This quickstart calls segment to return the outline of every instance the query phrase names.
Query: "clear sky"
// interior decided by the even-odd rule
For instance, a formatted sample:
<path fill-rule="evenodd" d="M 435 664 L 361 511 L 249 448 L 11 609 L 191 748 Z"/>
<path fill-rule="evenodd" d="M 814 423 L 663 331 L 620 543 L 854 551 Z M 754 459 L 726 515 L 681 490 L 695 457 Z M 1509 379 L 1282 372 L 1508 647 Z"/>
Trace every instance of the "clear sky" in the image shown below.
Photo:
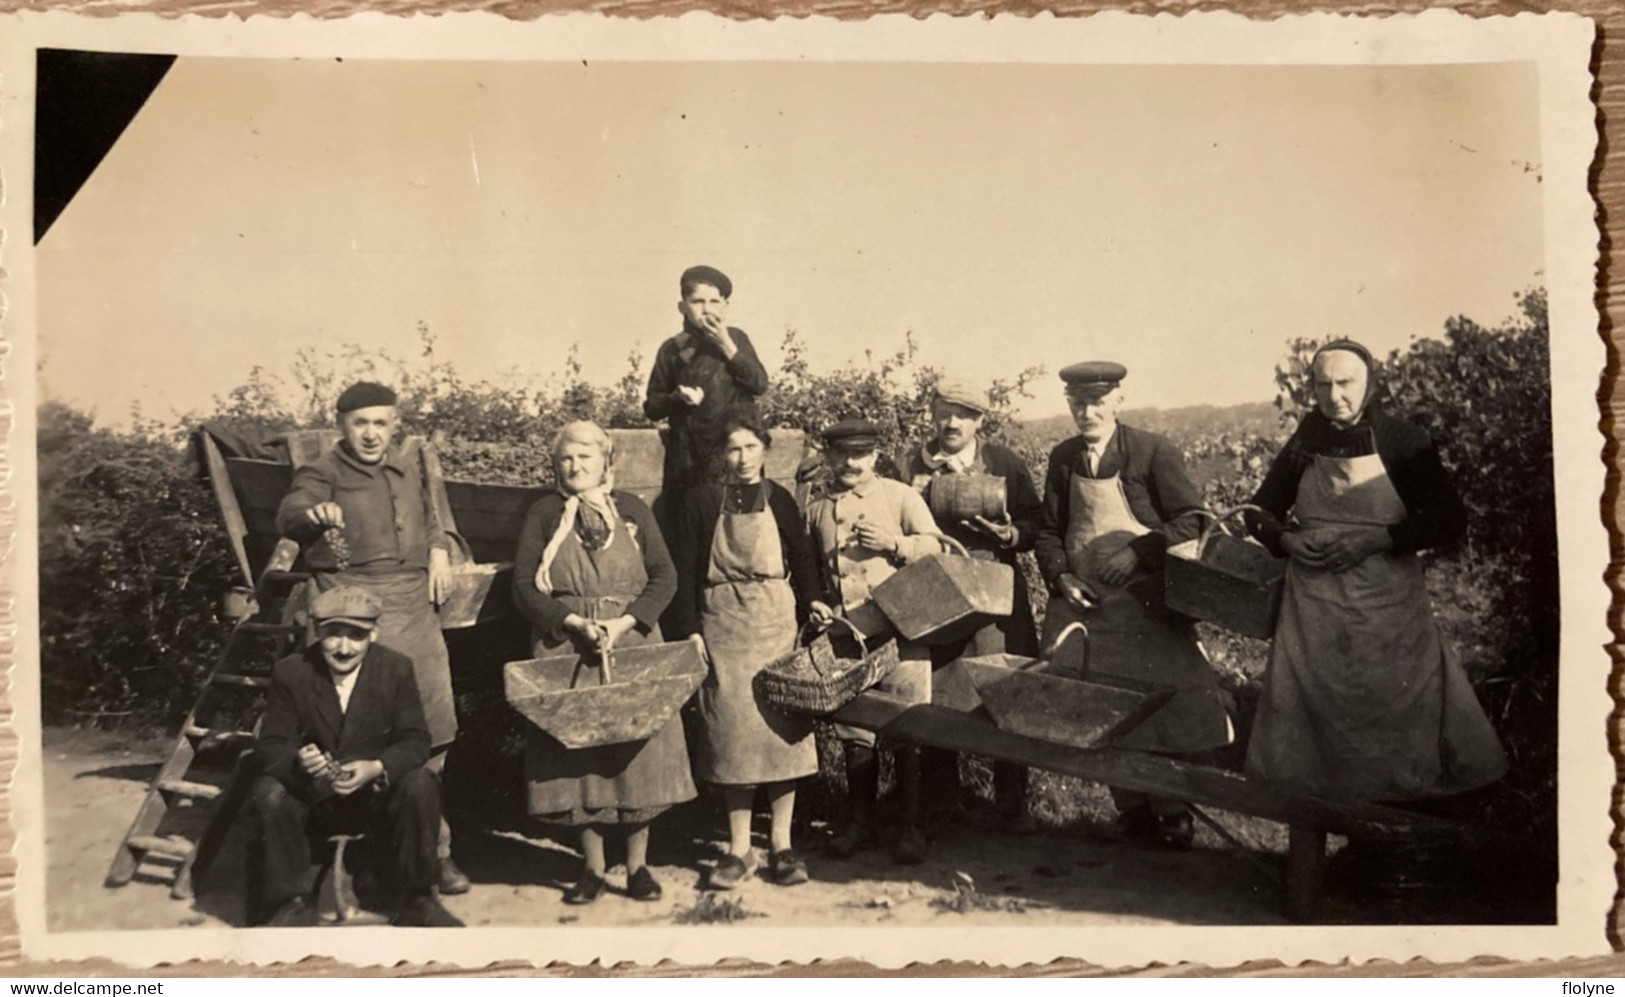
<path fill-rule="evenodd" d="M 39 246 L 41 373 L 44 392 L 120 422 L 136 400 L 153 417 L 205 406 L 260 364 L 280 371 L 298 346 L 346 342 L 410 353 L 425 322 L 447 358 L 471 376 L 555 371 L 570 344 L 579 344 L 589 380 L 613 382 L 635 348 L 646 358 L 678 327 L 676 276 L 691 262 L 720 266 L 735 282 L 731 322 L 749 331 L 772 370 L 786 328 L 800 331 L 818 368 L 897 348 L 912 329 L 927 363 L 985 382 L 1042 363 L 1052 378 L 1022 411 L 1036 417 L 1064 410 L 1053 372 L 1076 359 L 1115 359 L 1127 365 L 1133 407 L 1270 400 L 1273 368 L 1290 336 L 1351 335 L 1384 352 L 1463 313 L 1490 324 L 1513 312 L 1513 293 L 1541 280 L 1542 256 L 1536 73 L 1525 64 L 1412 67 L 1095 67 L 1056 65 L 740 63 L 433 63 L 183 58 Z"/>

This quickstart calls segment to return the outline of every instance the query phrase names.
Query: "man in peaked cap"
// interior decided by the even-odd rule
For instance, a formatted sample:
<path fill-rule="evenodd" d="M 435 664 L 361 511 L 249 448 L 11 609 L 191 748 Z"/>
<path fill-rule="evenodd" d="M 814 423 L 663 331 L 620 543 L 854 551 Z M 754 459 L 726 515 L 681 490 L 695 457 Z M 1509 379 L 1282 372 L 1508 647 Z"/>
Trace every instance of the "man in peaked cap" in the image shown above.
<path fill-rule="evenodd" d="M 451 584 L 450 541 L 437 516 L 419 451 L 402 447 L 396 439 L 399 424 L 396 393 L 386 385 L 363 381 L 349 386 L 335 405 L 342 438 L 331 450 L 295 471 L 290 489 L 276 513 L 279 531 L 303 545 L 314 588 L 321 593 L 346 584 L 361 587 L 378 598 L 383 609 L 378 620 L 379 641 L 412 660 L 431 739 L 430 771 L 438 776 L 458 730 L 449 659 L 435 607 L 448 596 Z M 470 882 L 452 861 L 450 827 L 442 825 L 440 890 L 449 895 L 468 891 Z"/>
<path fill-rule="evenodd" d="M 816 544 L 827 602 L 867 637 L 883 636 L 890 628 L 871 599 L 871 591 L 906 562 L 940 551 L 939 531 L 924 500 L 908 485 L 875 475 L 880 429 L 865 419 L 845 419 L 827 428 L 822 435 L 831 477 L 829 491 L 809 505 L 808 522 Z M 879 763 L 874 732 L 837 724 L 845 755 L 850 811 L 847 822 L 829 843 L 829 853 L 838 858 L 851 857 L 874 840 L 874 809 L 879 787 Z M 895 753 L 905 820 L 893 853 L 898 862 L 916 864 L 925 860 L 929 846 L 920 826 L 919 753 L 914 746 L 897 746 Z M 930 648 L 898 637 L 899 665 L 875 687 L 913 703 L 929 703 L 931 696 Z"/>
<path fill-rule="evenodd" d="M 769 377 L 744 331 L 725 324 L 733 288 L 731 280 L 719 270 L 704 265 L 691 267 L 681 274 L 678 309 L 683 318 L 683 329 L 660 345 L 651 371 L 643 411 L 649 420 L 668 422 L 663 469 L 663 494 L 672 495 L 689 486 L 711 482 L 719 477 L 723 419 L 730 410 L 755 410 L 756 399 L 768 391 Z"/>
<path fill-rule="evenodd" d="M 910 482 L 930 504 L 932 484 L 949 475 L 986 476 L 1002 482 L 1006 500 L 1006 514 L 991 520 L 982 516 L 938 523 L 945 534 L 961 542 L 974 557 L 1004 564 L 1013 569 L 1015 584 L 1012 615 L 993 620 L 960 642 L 931 647 L 934 668 L 942 668 L 961 657 L 1008 653 L 1036 658 L 1039 649 L 1025 575 L 1017 556 L 1033 547 L 1042 519 L 1043 505 L 1025 460 L 1012 450 L 981 438 L 980 431 L 988 409 L 988 395 L 984 389 L 961 378 L 943 377 L 934 388 L 931 411 L 934 435 L 910 454 L 906 470 Z M 1037 828 L 1026 808 L 1026 769 L 1001 761 L 993 766 L 995 797 L 1001 821 L 1008 830 L 1026 834 Z M 928 805 L 944 805 L 952 813 L 960 787 L 958 763 L 953 753 L 929 748 L 921 756 Z"/>
<path fill-rule="evenodd" d="M 434 893 L 439 876 L 440 787 L 426 768 L 430 737 L 410 660 L 375 642 L 383 606 L 375 596 L 360 587 L 340 586 L 319 594 L 309 609 L 314 639 L 306 650 L 277 662 L 255 751 L 261 770 L 252 791 L 257 829 L 249 875 L 258 875 L 260 906 L 273 911 L 267 923 L 272 926 L 314 925 L 316 912 L 303 891 L 312 860 L 309 835 L 312 829 L 328 832 L 369 830 L 393 849 L 393 870 L 398 901 L 394 924 L 437 927 L 461 926 L 461 922 L 441 906 Z"/>
<path fill-rule="evenodd" d="M 1073 652 L 1086 641 L 1089 671 L 1174 686 L 1173 698 L 1116 742 L 1120 746 L 1173 754 L 1197 752 L 1228 744 L 1233 734 L 1215 674 L 1198 640 L 1192 621 L 1167 609 L 1162 600 L 1164 555 L 1168 546 L 1198 535 L 1202 497 L 1187 476 L 1179 451 L 1165 437 L 1121 424 L 1123 365 L 1097 361 L 1071 365 L 1060 372 L 1079 435 L 1061 443 L 1051 452 L 1044 492 L 1044 515 L 1034 551 L 1051 596 L 1046 611 L 1043 645 L 1060 667 L 1082 656 Z M 1124 835 L 1176 847 L 1189 847 L 1195 834 L 1191 813 L 1181 802 L 1113 789 Z"/>

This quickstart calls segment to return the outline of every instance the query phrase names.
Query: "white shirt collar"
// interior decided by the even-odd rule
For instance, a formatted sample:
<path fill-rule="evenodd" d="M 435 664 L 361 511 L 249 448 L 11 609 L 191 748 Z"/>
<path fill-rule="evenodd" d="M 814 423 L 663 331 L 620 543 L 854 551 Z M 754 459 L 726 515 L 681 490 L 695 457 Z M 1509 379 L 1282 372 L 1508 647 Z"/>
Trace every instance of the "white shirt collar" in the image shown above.
<path fill-rule="evenodd" d="M 978 441 L 973 435 L 966 446 L 958 453 L 945 455 L 947 464 L 960 473 L 967 473 L 978 467 Z"/>
<path fill-rule="evenodd" d="M 335 674 L 330 669 L 329 674 L 338 696 L 341 712 L 346 712 L 357 679 L 364 663 L 344 675 Z"/>

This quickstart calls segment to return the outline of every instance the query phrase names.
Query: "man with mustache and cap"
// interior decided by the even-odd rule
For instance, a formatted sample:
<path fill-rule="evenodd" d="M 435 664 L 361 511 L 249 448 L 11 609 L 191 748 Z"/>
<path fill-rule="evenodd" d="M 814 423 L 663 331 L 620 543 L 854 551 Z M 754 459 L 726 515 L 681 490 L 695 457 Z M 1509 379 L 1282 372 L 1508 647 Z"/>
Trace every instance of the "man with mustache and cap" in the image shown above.
<path fill-rule="evenodd" d="M 827 607 L 833 607 L 867 638 L 889 632 L 890 626 L 871 599 L 871 591 L 904 564 L 942 550 L 937 526 L 922 497 L 908 485 L 875 474 L 880 429 L 868 420 L 853 418 L 834 423 L 821 434 L 831 478 L 828 492 L 809 504 L 807 518 L 818 552 L 827 606 L 814 605 L 812 618 L 828 624 Z M 848 859 L 873 841 L 874 811 L 879 789 L 879 763 L 874 732 L 837 724 L 835 732 L 843 744 L 850 810 L 847 822 L 827 844 L 831 856 Z M 894 859 L 908 865 L 925 861 L 929 845 L 920 827 L 919 753 L 916 747 L 904 745 L 895 748 L 898 788 L 903 804 L 903 827 L 894 849 Z M 898 637 L 900 663 L 874 687 L 915 704 L 931 702 L 930 648 Z"/>
<path fill-rule="evenodd" d="M 934 667 L 941 668 L 964 656 L 1010 654 L 1037 657 L 1039 650 L 1026 579 L 1017 555 L 1032 549 L 1042 521 L 1043 505 L 1025 461 L 1014 451 L 978 436 L 989 407 L 987 392 L 962 378 L 942 377 L 934 388 L 931 411 L 934 436 L 911 453 L 906 470 L 911 483 L 930 503 L 932 483 L 951 475 L 981 475 L 1002 481 L 1007 512 L 994 520 L 981 516 L 938 524 L 945 534 L 961 542 L 973 557 L 1005 563 L 1014 571 L 1013 613 L 992 621 L 963 640 L 930 648 Z M 1037 826 L 1026 808 L 1027 773 L 1023 767 L 1000 761 L 993 764 L 996 808 L 1007 831 L 1030 834 Z M 928 748 L 921 754 L 927 796 L 949 804 L 960 789 L 957 760 L 954 753 Z"/>
<path fill-rule="evenodd" d="M 1273 463 L 1252 502 L 1265 512 L 1252 518 L 1255 535 L 1289 562 L 1282 602 L 1247 758 L 1247 773 L 1326 798 L 1397 802 L 1475 789 L 1499 778 L 1508 766 L 1501 745 L 1455 655 L 1433 618 L 1419 551 L 1458 542 L 1466 531 L 1466 511 L 1435 446 L 1422 429 L 1384 413 L 1377 402 L 1376 363 L 1367 349 L 1351 340 L 1336 340 L 1317 350 L 1310 367 L 1316 408 L 1306 415 Z"/>
<path fill-rule="evenodd" d="M 688 268 L 681 276 L 678 309 L 683 318 L 683 330 L 660 345 L 651 371 L 643 411 L 648 420 L 668 420 L 663 469 L 663 496 L 672 496 L 685 488 L 721 480 L 722 420 L 731 411 L 755 411 L 756 399 L 767 392 L 770 380 L 746 333 L 725 323 L 733 288 L 731 280 L 717 268 L 701 265 Z"/>
<path fill-rule="evenodd" d="M 313 587 L 319 594 L 346 584 L 363 588 L 380 600 L 379 641 L 412 660 L 432 743 L 428 770 L 438 776 L 458 729 L 449 659 L 435 607 L 448 596 L 451 584 L 450 541 L 435 512 L 419 454 L 407 452 L 396 440 L 399 423 L 396 392 L 383 384 L 362 381 L 342 391 L 335 405 L 342 438 L 331 450 L 295 471 L 290 489 L 279 505 L 276 521 L 281 533 L 303 545 Z M 440 890 L 448 895 L 467 892 L 471 883 L 450 858 L 450 827 L 442 822 Z"/>
<path fill-rule="evenodd" d="M 393 850 L 393 884 L 399 902 L 393 923 L 403 926 L 454 927 L 463 923 L 443 908 L 433 893 L 440 875 L 437 844 L 440 815 L 440 783 L 425 769 L 431 739 L 409 659 L 375 642 L 383 607 L 377 598 L 359 587 L 343 586 L 324 591 L 311 604 L 309 648 L 277 662 L 254 750 L 261 772 L 252 789 L 257 834 L 251 841 L 250 875 L 258 879 L 257 900 L 271 911 L 268 926 L 309 926 L 316 923 L 316 912 L 303 891 L 312 861 L 309 829 L 351 834 L 371 830 Z"/>
<path fill-rule="evenodd" d="M 1081 622 L 1087 633 L 1087 670 L 1175 687 L 1174 697 L 1114 743 L 1119 746 L 1170 754 L 1197 753 L 1230 743 L 1232 732 L 1223 696 L 1192 621 L 1167 609 L 1162 600 L 1164 558 L 1167 546 L 1197 536 L 1203 499 L 1186 474 L 1180 453 L 1165 437 L 1118 423 L 1126 367 L 1110 362 L 1085 362 L 1061 370 L 1070 410 L 1080 433 L 1052 450 L 1044 492 L 1044 519 L 1034 550 L 1051 596 L 1046 611 L 1043 646 L 1064 662 L 1078 637 L 1068 634 L 1068 623 Z M 1178 847 L 1190 847 L 1195 833 L 1190 810 L 1180 802 L 1113 788 L 1119 827 L 1127 837 Z"/>

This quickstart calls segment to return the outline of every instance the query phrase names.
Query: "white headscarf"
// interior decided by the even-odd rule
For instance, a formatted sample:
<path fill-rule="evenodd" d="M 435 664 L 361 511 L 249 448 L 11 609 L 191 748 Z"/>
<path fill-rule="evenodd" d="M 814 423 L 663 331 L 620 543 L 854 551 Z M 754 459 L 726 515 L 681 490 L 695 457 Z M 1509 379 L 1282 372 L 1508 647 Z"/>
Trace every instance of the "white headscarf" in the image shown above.
<path fill-rule="evenodd" d="M 619 516 L 610 494 L 614 484 L 613 464 L 614 456 L 613 439 L 600 427 L 591 421 L 577 421 L 562 427 L 555 438 L 552 450 L 556 473 L 558 453 L 569 443 L 597 444 L 604 456 L 605 468 L 603 477 L 598 485 L 567 496 L 559 523 L 544 549 L 535 577 L 535 585 L 540 592 L 551 592 L 550 568 L 564 541 L 575 528 L 581 506 L 585 504 L 601 516 L 610 528 L 603 550 L 612 545 L 616 535 Z"/>

